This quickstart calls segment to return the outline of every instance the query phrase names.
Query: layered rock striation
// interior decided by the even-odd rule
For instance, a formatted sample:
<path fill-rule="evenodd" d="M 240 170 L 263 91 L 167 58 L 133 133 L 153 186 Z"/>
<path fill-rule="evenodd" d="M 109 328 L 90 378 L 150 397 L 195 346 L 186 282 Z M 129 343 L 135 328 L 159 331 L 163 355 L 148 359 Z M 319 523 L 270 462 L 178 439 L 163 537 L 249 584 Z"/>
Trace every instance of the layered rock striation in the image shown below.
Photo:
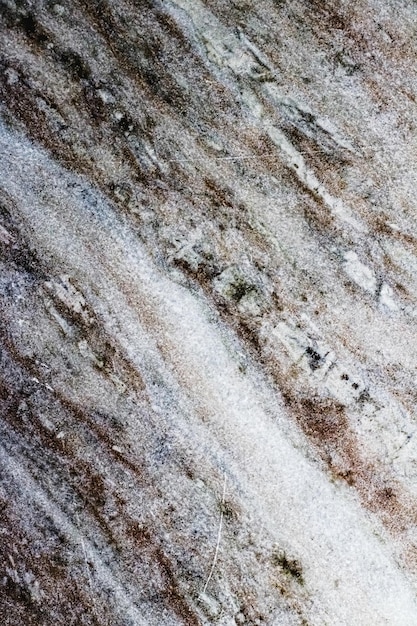
<path fill-rule="evenodd" d="M 6 626 L 33 625 L 183 626 L 246 624 L 272 626 L 413 625 L 417 623 L 417 393 L 417 218 L 415 188 L 417 156 L 417 5 L 410 0 L 345 2 L 224 0 L 0 1 L 0 394 L 0 622 Z"/>

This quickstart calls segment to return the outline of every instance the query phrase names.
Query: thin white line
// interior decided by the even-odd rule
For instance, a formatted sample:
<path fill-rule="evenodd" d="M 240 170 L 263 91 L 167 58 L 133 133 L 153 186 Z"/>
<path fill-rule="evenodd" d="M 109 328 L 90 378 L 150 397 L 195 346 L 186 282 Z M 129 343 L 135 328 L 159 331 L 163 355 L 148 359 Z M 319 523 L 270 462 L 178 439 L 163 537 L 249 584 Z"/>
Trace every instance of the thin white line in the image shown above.
<path fill-rule="evenodd" d="M 262 157 L 276 156 L 276 153 L 269 153 L 271 154 L 266 154 L 255 156 L 241 156 L 219 157 L 211 157 L 215 160 L 245 160 L 258 159 Z M 169 163 L 194 162 L 200 160 L 207 160 L 207 156 L 194 159 L 186 159 L 170 160 L 165 162 Z"/>
<path fill-rule="evenodd" d="M 203 589 L 203 594 L 205 594 L 209 583 L 213 574 L 217 560 L 219 550 L 221 535 L 222 526 L 224 513 L 224 507 L 226 488 L 226 475 L 225 473 L 224 478 L 223 493 L 222 498 L 220 518 L 216 547 L 211 569 Z"/>

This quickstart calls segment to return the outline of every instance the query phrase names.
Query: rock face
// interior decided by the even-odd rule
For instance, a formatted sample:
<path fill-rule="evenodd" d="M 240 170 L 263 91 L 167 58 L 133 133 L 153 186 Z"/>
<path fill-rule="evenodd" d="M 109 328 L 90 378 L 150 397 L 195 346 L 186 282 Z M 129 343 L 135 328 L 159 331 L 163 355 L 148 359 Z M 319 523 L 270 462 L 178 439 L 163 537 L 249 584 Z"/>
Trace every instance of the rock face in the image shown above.
<path fill-rule="evenodd" d="M 6 626 L 105 625 L 110 626 L 241 625 L 290 626 L 415 625 L 417 621 L 417 323 L 417 204 L 415 192 L 417 156 L 417 5 L 414 1 L 210 0 L 0 1 L 0 312 L 1 327 L 0 410 L 0 622 Z"/>

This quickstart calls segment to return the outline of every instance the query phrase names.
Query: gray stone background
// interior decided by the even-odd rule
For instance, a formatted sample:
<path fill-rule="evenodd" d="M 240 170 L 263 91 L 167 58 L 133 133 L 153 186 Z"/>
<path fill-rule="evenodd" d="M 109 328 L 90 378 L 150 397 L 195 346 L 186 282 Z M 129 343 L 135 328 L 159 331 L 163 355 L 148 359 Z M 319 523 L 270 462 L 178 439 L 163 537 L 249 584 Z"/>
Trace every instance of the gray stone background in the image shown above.
<path fill-rule="evenodd" d="M 0 1 L 0 622 L 6 626 L 165 626 L 174 625 L 348 626 L 417 625 L 417 437 L 416 412 L 417 356 L 416 323 L 417 4 L 411 0 L 305 1 L 204 0 Z"/>

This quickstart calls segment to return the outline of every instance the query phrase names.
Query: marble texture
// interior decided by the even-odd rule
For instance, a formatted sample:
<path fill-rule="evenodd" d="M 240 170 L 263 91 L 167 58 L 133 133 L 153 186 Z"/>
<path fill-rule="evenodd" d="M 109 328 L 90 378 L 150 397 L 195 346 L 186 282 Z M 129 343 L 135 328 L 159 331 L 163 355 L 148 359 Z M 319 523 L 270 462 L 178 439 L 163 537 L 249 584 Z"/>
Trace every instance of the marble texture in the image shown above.
<path fill-rule="evenodd" d="M 417 4 L 412 1 L 218 0 L 0 1 L 0 392 L 0 622 L 6 626 L 183 626 L 217 625 L 302 626 L 417 625 L 417 238 L 416 168 L 417 164 Z"/>

